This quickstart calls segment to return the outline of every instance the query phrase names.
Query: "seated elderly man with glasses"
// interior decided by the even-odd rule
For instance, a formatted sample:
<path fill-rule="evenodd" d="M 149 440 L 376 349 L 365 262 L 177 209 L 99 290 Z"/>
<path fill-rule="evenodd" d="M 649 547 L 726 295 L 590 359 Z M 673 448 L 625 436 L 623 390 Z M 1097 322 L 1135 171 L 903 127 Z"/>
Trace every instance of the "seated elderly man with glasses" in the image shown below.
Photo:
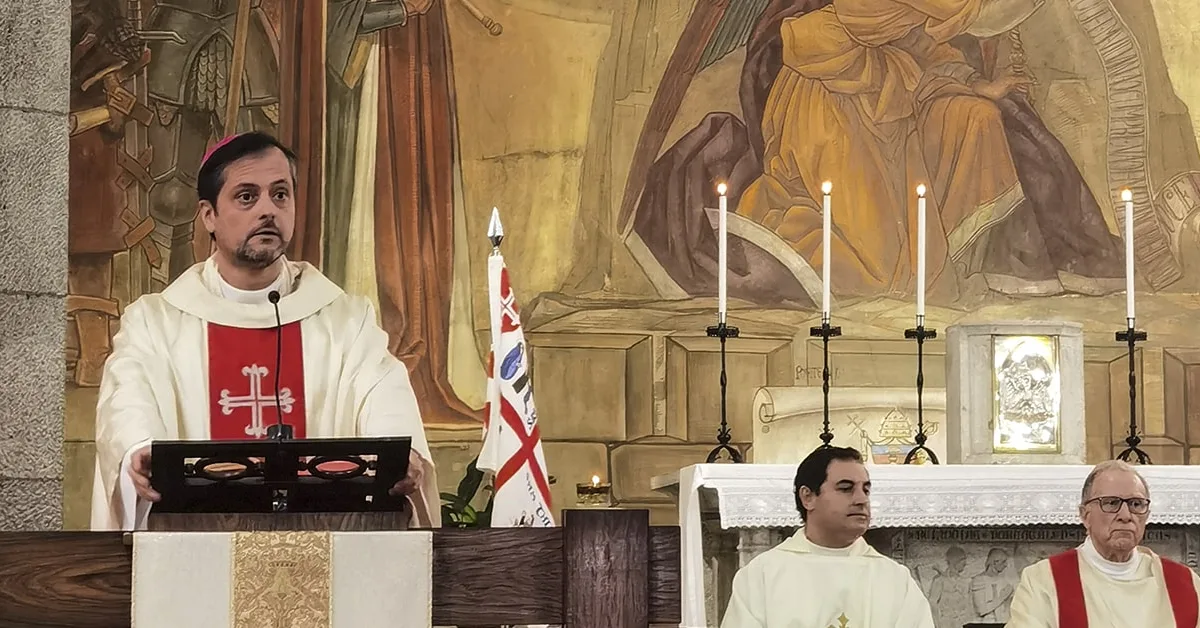
<path fill-rule="evenodd" d="M 1141 545 L 1151 504 L 1149 489 L 1141 475 L 1131 466 L 1119 460 L 1098 464 L 1085 479 L 1079 513 L 1088 535 L 1082 545 L 1029 566 L 1023 572 L 1011 603 L 1011 617 L 1006 628 L 1197 628 L 1200 603 L 1200 578 L 1186 566 L 1162 557 Z"/>

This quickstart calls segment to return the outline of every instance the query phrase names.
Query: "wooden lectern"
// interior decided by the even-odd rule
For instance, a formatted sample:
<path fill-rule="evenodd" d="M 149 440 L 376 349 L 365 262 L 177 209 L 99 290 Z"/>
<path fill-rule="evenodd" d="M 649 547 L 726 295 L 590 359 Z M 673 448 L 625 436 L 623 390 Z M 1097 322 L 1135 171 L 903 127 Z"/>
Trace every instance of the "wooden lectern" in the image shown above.
<path fill-rule="evenodd" d="M 657 624 L 678 624 L 681 618 L 680 529 L 676 526 L 652 526 L 647 510 L 585 509 L 564 511 L 561 528 L 439 529 L 432 530 L 432 613 L 434 626 L 479 626 L 553 624 L 573 628 L 644 628 Z M 377 439 L 275 440 L 240 442 L 163 442 L 152 445 L 152 483 L 164 498 L 154 506 L 148 524 L 151 529 L 171 531 L 234 531 L 263 530 L 355 531 L 404 529 L 408 521 L 407 500 L 388 496 L 388 490 L 406 474 L 411 443 L 406 437 Z M 119 532 L 0 532 L 0 628 L 32 626 L 119 628 L 130 625 L 134 560 L 128 536 Z"/>
<path fill-rule="evenodd" d="M 647 510 L 593 509 L 565 511 L 561 528 L 433 529 L 433 626 L 562 625 L 568 628 L 645 628 L 656 625 L 678 625 L 681 620 L 680 533 L 678 526 L 651 526 Z M 39 626 L 82 628 L 122 628 L 130 626 L 132 551 L 120 532 L 0 532 L 0 628 Z"/>
<path fill-rule="evenodd" d="M 388 491 L 407 474 L 412 440 L 408 437 L 325 439 L 279 439 L 236 441 L 159 441 L 151 445 L 151 483 L 163 498 L 151 508 L 147 528 L 156 531 L 374 531 L 407 529 L 412 508 L 408 498 L 389 496 Z"/>

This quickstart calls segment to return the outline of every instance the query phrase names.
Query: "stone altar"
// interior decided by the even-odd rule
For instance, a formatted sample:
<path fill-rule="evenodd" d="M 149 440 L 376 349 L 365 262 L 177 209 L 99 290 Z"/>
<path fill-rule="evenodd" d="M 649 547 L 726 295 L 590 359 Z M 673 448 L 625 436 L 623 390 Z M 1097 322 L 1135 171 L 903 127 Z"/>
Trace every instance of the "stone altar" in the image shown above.
<path fill-rule="evenodd" d="M 1077 513 L 1082 484 L 1091 466 L 1083 465 L 872 465 L 872 529 L 866 537 L 877 549 L 909 567 L 934 606 L 937 628 L 959 628 L 967 622 L 1005 622 L 1008 604 L 1023 567 L 1083 541 Z M 701 464 L 652 479 L 652 487 L 677 497 L 681 529 L 682 627 L 717 626 L 729 597 L 729 588 L 736 569 L 794 532 L 801 522 L 791 493 L 795 464 Z M 1157 552 L 1197 568 L 1200 555 L 1200 466 L 1148 466 L 1139 468 L 1149 485 L 1152 508 L 1145 543 Z"/>

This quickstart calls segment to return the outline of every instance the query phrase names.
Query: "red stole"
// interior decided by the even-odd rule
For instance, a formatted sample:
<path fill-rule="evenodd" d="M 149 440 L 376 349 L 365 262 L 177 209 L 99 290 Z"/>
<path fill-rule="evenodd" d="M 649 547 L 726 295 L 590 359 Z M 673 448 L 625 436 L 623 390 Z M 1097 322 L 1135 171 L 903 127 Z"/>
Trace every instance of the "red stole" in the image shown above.
<path fill-rule="evenodd" d="M 1058 628 L 1087 628 L 1088 621 L 1079 567 L 1079 558 L 1076 550 L 1072 549 L 1050 557 L 1049 562 L 1055 585 L 1058 604 Z M 1175 620 L 1176 628 L 1195 628 L 1200 612 L 1198 605 L 1197 592 L 1193 584 L 1192 572 L 1187 566 L 1160 556 L 1164 579 Z"/>
<path fill-rule="evenodd" d="M 305 389 L 301 332 L 300 322 L 293 322 L 282 327 L 282 355 L 278 386 L 279 396 L 277 403 L 275 388 L 275 370 L 277 351 L 277 331 L 275 327 L 256 329 L 230 327 L 208 322 L 208 374 L 210 398 L 210 440 L 244 440 L 265 438 L 269 426 L 276 423 L 281 408 L 284 422 L 292 426 L 295 438 L 304 438 L 306 430 Z"/>

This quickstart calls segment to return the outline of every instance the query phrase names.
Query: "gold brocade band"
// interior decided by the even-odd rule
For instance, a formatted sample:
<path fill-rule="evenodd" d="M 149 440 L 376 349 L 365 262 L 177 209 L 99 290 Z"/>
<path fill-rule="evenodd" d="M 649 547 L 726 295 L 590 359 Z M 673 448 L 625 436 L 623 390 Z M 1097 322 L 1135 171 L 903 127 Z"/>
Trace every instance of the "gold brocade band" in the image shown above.
<path fill-rule="evenodd" d="M 317 628 L 331 626 L 332 572 L 332 538 L 329 532 L 241 532 L 234 534 L 232 549 L 231 625 L 235 628 Z"/>

